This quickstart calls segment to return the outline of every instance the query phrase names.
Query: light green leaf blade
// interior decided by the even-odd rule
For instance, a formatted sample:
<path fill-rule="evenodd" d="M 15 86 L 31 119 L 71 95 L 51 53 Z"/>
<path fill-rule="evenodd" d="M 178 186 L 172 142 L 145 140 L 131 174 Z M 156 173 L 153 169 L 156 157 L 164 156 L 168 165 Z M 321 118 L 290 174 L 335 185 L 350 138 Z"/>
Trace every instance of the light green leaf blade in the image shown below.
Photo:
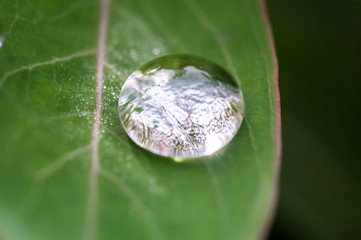
<path fill-rule="evenodd" d="M 0 55 L 0 237 L 6 239 L 256 239 L 262 236 L 272 212 L 276 191 L 279 150 L 279 113 L 277 106 L 276 64 L 271 46 L 272 42 L 259 4 L 256 0 L 226 1 L 113 1 L 109 8 L 106 1 L 20 1 L 5 0 L 1 4 L 0 13 L 4 39 Z M 235 139 L 224 149 L 211 157 L 191 162 L 181 163 L 159 157 L 139 148 L 129 140 L 121 126 L 117 111 L 117 100 L 122 84 L 130 73 L 146 62 L 160 56 L 176 53 L 194 54 L 210 59 L 227 69 L 236 79 L 242 88 L 246 105 L 245 121 Z"/>

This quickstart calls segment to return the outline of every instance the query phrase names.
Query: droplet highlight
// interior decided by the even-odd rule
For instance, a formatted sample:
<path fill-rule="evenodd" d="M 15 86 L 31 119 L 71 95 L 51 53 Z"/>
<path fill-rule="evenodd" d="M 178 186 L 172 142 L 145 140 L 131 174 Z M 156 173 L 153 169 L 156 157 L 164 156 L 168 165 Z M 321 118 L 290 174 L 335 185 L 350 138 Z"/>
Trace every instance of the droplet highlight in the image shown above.
<path fill-rule="evenodd" d="M 168 55 L 150 61 L 131 74 L 123 85 L 120 95 L 118 109 L 122 125 L 131 139 L 139 146 L 157 154 L 177 160 L 207 156 L 216 152 L 228 144 L 236 134 L 243 120 L 244 104 L 242 93 L 233 77 L 218 65 L 206 59 L 190 55 Z"/>

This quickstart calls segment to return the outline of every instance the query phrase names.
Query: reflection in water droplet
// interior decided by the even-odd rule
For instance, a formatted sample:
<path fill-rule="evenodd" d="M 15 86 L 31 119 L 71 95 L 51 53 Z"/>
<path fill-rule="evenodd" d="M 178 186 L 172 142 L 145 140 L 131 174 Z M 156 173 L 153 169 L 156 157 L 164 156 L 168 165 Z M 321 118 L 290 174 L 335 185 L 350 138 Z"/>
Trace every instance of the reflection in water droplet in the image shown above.
<path fill-rule="evenodd" d="M 170 55 L 155 59 L 144 65 L 130 75 L 122 89 L 119 100 L 119 112 L 122 124 L 130 137 L 136 144 L 156 154 L 173 158 L 178 161 L 185 158 L 195 158 L 210 155 L 224 147 L 236 134 L 243 119 L 244 105 L 242 93 L 233 78 L 221 67 L 205 59 L 189 55 Z"/>

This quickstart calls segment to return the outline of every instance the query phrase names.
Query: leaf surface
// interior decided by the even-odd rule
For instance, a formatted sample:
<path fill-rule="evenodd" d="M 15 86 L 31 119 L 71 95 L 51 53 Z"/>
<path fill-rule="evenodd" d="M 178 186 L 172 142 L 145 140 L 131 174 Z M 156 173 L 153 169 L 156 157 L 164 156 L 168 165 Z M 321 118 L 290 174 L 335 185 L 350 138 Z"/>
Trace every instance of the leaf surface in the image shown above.
<path fill-rule="evenodd" d="M 254 0 L 200 1 L 168 1 L 164 0 L 142 1 L 113 1 L 109 7 L 107 1 L 65 0 L 44 1 L 2 0 L 0 11 L 3 41 L 0 54 L 0 238 L 9 239 L 171 239 L 256 239 L 262 236 L 271 215 L 276 192 L 278 162 L 280 145 L 279 136 L 279 118 L 276 73 L 277 67 L 271 45 L 272 41 L 259 2 Z M 117 110 L 117 100 L 121 87 L 127 76 L 141 65 L 159 56 L 177 53 L 194 54 L 210 59 L 227 69 L 240 85 L 244 95 L 246 107 L 245 119 L 235 139 L 223 150 L 210 157 L 191 162 L 179 163 L 155 155 L 141 149 L 131 142 L 121 126 Z"/>

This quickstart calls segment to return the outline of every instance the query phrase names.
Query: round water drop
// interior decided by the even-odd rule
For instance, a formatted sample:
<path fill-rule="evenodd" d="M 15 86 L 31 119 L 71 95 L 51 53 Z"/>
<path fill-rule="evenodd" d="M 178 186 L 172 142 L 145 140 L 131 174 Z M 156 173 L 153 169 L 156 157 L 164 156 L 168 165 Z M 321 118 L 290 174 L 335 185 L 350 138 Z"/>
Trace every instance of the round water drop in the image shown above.
<path fill-rule="evenodd" d="M 236 134 L 243 120 L 244 104 L 242 93 L 234 79 L 221 67 L 210 61 L 203 58 L 190 55 L 168 55 L 150 61 L 131 74 L 122 87 L 119 100 L 119 111 L 121 122 L 130 138 L 139 146 L 157 154 L 177 160 L 188 158 L 194 158 L 211 155 L 229 143 Z"/>

